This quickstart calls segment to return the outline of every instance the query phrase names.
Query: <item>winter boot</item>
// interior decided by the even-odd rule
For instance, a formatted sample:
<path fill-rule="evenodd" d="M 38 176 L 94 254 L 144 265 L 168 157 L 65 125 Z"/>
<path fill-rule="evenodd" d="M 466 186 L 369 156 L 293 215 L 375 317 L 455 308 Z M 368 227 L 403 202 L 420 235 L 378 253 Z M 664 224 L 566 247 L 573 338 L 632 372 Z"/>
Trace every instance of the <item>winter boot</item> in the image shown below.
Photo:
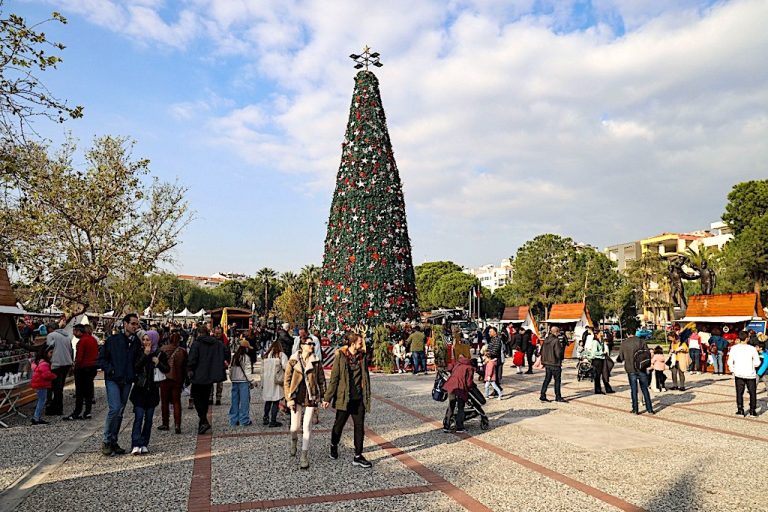
<path fill-rule="evenodd" d="M 308 450 L 302 450 L 300 458 L 299 468 L 302 469 L 309 469 Z"/>
<path fill-rule="evenodd" d="M 291 437 L 290 456 L 295 457 L 297 453 L 298 438 L 298 434 L 292 432 Z"/>

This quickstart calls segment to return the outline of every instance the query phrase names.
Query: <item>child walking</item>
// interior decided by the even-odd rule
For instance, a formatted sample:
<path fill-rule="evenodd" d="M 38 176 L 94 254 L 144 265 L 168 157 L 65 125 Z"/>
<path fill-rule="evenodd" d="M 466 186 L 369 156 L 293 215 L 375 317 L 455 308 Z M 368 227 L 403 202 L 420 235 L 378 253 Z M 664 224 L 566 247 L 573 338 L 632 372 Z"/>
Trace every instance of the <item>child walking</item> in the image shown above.
<path fill-rule="evenodd" d="M 32 366 L 33 373 L 31 381 L 31 388 L 36 390 L 37 398 L 37 402 L 34 414 L 31 420 L 32 425 L 48 424 L 48 422 L 42 419 L 47 398 L 48 392 L 52 387 L 53 381 L 58 377 L 51 370 L 50 362 L 53 352 L 53 347 L 47 347 L 37 353 L 35 361 Z"/>
<path fill-rule="evenodd" d="M 489 398 L 490 387 L 492 386 L 498 396 L 498 400 L 502 400 L 502 392 L 495 380 L 495 368 L 497 363 L 497 359 L 492 359 L 488 353 L 486 352 L 483 357 L 484 364 L 485 398 Z"/>
<path fill-rule="evenodd" d="M 654 353 L 651 359 L 651 368 L 653 368 L 657 391 L 661 392 L 663 391 L 667 391 L 665 384 L 666 376 L 664 372 L 666 368 L 666 362 L 663 351 L 662 346 L 655 346 Z"/>

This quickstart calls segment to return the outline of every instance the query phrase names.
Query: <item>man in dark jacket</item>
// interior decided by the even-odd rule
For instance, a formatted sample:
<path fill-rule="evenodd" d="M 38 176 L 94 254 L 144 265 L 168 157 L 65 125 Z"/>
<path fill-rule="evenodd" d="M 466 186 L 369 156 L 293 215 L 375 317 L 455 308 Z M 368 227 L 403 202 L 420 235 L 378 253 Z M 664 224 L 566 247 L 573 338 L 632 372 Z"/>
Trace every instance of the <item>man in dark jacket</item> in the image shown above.
<path fill-rule="evenodd" d="M 550 330 L 550 334 L 544 339 L 541 350 L 541 361 L 545 368 L 545 377 L 540 394 L 540 401 L 545 402 L 550 402 L 546 395 L 550 382 L 554 377 L 555 397 L 555 402 L 567 402 L 562 398 L 561 391 L 561 381 L 562 363 L 564 355 L 564 348 L 560 339 L 560 329 L 554 325 Z"/>
<path fill-rule="evenodd" d="M 278 330 L 277 335 L 277 341 L 279 341 L 287 358 L 290 358 L 292 354 L 292 349 L 294 341 L 293 337 L 289 334 L 288 329 L 290 328 L 290 324 L 286 322 L 282 324 L 281 329 Z"/>
<path fill-rule="evenodd" d="M 222 382 L 226 379 L 225 362 L 230 360 L 230 352 L 224 348 L 224 344 L 221 340 L 210 335 L 207 326 L 199 326 L 198 335 L 195 342 L 191 347 L 188 359 L 188 375 L 191 381 L 191 394 L 199 420 L 198 434 L 203 434 L 209 431 L 211 426 L 207 419 L 209 402 L 209 396 L 213 388 L 213 384 Z"/>
<path fill-rule="evenodd" d="M 627 374 L 631 390 L 632 409 L 631 413 L 639 414 L 638 399 L 638 381 L 643 395 L 647 412 L 651 414 L 655 414 L 652 405 L 649 390 L 649 379 L 647 371 L 637 368 L 635 362 L 635 353 L 641 350 L 648 350 L 647 344 L 644 340 L 632 335 L 625 339 L 621 344 L 619 349 L 618 362 L 623 361 L 625 370 Z"/>
<path fill-rule="evenodd" d="M 103 370 L 108 404 L 108 411 L 105 422 L 103 437 L 102 454 L 106 456 L 122 455 L 126 452 L 117 443 L 124 410 L 128 400 L 132 384 L 135 378 L 134 371 L 134 363 L 141 349 L 141 345 L 136 335 L 141 326 L 138 317 L 135 313 L 130 313 L 123 318 L 123 331 L 109 337 L 101 348 L 99 353 L 98 366 Z"/>
<path fill-rule="evenodd" d="M 492 359 L 496 359 L 495 372 L 495 382 L 499 388 L 503 391 L 502 383 L 502 379 L 504 356 L 503 352 L 504 348 L 503 342 L 497 331 L 493 326 L 488 329 L 488 340 L 487 352 Z"/>
<path fill-rule="evenodd" d="M 445 416 L 443 424 L 443 431 L 447 433 L 451 432 L 450 428 L 451 420 L 458 404 L 458 410 L 456 413 L 456 433 L 463 433 L 467 431 L 464 428 L 465 406 L 468 396 L 469 391 L 473 385 L 473 377 L 474 369 L 467 358 L 462 355 L 454 366 L 448 379 L 442 387 L 448 394 L 449 404 Z"/>

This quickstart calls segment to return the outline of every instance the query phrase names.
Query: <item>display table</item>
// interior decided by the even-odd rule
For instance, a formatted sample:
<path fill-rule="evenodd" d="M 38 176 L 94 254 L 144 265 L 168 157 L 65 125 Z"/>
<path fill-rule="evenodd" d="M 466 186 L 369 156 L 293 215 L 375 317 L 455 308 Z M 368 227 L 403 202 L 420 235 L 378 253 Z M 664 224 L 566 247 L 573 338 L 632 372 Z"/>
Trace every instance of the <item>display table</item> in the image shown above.
<path fill-rule="evenodd" d="M 26 418 L 27 416 L 19 411 L 16 407 L 16 404 L 21 396 L 21 391 L 27 388 L 32 379 L 27 379 L 11 384 L 0 384 L 0 410 L 7 407 L 6 411 L 0 418 L 0 426 L 6 428 L 9 426 L 4 422 L 2 420 L 15 414 Z"/>

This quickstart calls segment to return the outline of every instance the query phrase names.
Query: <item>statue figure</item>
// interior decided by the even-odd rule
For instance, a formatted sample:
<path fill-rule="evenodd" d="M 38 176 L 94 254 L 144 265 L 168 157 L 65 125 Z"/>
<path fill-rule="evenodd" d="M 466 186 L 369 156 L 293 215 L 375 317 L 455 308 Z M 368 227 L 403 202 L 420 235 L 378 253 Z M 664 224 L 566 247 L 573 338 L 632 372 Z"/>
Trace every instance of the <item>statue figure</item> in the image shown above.
<path fill-rule="evenodd" d="M 683 265 L 687 262 L 687 258 L 676 257 L 671 259 L 668 268 L 671 290 L 671 297 L 673 304 L 683 309 L 687 308 L 687 300 L 683 285 L 682 280 L 696 280 L 700 276 L 689 274 L 683 269 Z"/>
<path fill-rule="evenodd" d="M 716 285 L 716 272 L 708 266 L 708 262 L 706 260 L 702 260 L 700 266 L 690 265 L 698 272 L 700 281 L 702 293 L 704 295 L 711 295 L 714 293 L 714 289 Z"/>

